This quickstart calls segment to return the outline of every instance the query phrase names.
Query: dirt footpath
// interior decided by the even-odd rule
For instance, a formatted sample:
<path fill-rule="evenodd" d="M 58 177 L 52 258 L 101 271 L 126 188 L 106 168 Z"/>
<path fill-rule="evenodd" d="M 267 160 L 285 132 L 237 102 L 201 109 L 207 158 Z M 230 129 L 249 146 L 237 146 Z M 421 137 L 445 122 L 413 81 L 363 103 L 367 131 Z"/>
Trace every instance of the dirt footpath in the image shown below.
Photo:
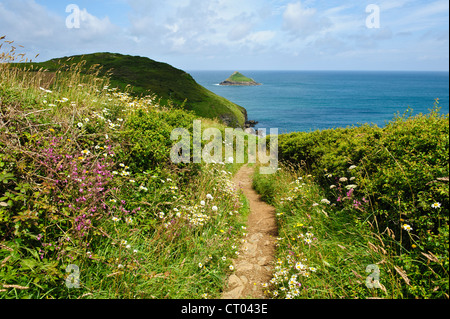
<path fill-rule="evenodd" d="M 222 299 L 236 299 L 245 298 L 260 299 L 265 298 L 263 291 L 262 283 L 266 283 L 271 279 L 275 250 L 275 246 L 277 234 L 277 229 L 275 215 L 275 208 L 262 201 L 260 197 L 252 187 L 252 180 L 253 168 L 244 165 L 234 177 L 234 183 L 241 188 L 249 203 L 250 213 L 248 218 L 246 243 L 241 246 L 239 257 L 234 260 L 235 270 L 234 274 L 229 276 L 227 285 L 222 295 Z"/>

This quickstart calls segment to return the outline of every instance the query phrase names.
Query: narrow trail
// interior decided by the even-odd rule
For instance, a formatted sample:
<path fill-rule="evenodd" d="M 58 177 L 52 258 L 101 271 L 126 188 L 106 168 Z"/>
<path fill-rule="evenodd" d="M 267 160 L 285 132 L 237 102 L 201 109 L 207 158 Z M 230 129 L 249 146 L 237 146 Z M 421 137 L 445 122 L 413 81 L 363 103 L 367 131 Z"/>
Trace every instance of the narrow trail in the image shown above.
<path fill-rule="evenodd" d="M 238 299 L 242 298 L 261 299 L 265 298 L 261 284 L 266 283 L 271 279 L 277 234 L 277 230 L 274 207 L 264 202 L 252 187 L 252 180 L 253 168 L 244 165 L 236 174 L 234 178 L 234 183 L 241 188 L 249 203 L 250 213 L 248 217 L 247 232 L 247 242 L 242 245 L 238 258 L 234 260 L 235 272 L 229 278 L 225 290 L 222 295 L 221 299 Z"/>

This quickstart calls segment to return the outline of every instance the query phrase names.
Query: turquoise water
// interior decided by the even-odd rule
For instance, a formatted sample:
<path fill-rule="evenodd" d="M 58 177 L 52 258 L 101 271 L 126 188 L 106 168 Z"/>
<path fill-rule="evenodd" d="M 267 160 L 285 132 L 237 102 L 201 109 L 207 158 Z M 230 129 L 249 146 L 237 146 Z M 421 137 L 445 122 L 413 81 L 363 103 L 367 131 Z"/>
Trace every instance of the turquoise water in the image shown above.
<path fill-rule="evenodd" d="M 435 99 L 439 98 L 442 113 L 449 113 L 449 72 L 416 72 L 328 71 L 239 71 L 264 85 L 251 87 L 221 86 L 217 85 L 231 75 L 234 71 L 188 71 L 198 83 L 217 94 L 247 109 L 249 120 L 259 121 L 257 128 L 278 128 L 280 133 L 299 131 L 307 131 L 371 123 L 383 127 L 397 112 L 404 113 L 410 106 L 414 114 L 427 112 L 433 106 Z"/>

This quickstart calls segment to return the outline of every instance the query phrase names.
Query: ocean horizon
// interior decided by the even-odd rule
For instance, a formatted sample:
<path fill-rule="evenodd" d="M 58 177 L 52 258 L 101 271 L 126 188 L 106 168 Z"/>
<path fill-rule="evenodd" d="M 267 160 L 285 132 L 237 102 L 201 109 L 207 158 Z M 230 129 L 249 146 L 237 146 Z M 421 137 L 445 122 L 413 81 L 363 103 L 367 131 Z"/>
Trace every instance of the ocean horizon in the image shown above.
<path fill-rule="evenodd" d="M 238 71 L 262 84 L 261 86 L 218 86 L 236 70 L 206 71 L 186 71 L 201 85 L 213 92 L 245 108 L 248 114 L 248 119 L 259 122 L 255 128 L 278 128 L 280 134 L 300 131 L 305 132 L 342 127 L 357 126 L 368 123 L 383 127 L 398 113 L 402 114 L 410 109 L 413 114 L 428 113 L 438 99 L 442 114 L 449 113 L 449 72 L 445 71 L 268 71 L 240 70 Z"/>

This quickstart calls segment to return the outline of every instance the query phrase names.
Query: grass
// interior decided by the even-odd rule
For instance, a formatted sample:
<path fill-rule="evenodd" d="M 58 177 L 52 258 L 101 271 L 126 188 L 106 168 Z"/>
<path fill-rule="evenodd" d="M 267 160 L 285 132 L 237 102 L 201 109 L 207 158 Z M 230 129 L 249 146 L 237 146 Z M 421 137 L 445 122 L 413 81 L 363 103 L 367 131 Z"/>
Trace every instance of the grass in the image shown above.
<path fill-rule="evenodd" d="M 235 104 L 217 95 L 200 85 L 187 73 L 172 66 L 143 57 L 117 54 L 104 52 L 60 58 L 38 63 L 25 63 L 17 64 L 18 67 L 33 70 L 47 70 L 51 74 L 55 74 L 59 77 L 66 77 L 65 70 L 82 64 L 82 68 L 78 71 L 84 74 L 89 74 L 95 70 L 99 76 L 109 76 L 110 85 L 117 88 L 122 92 L 128 92 L 135 96 L 146 95 L 150 93 L 158 96 L 160 104 L 166 107 L 168 103 L 193 111 L 197 116 L 213 119 L 217 119 L 228 125 L 236 127 L 243 127 L 246 120 L 246 110 L 242 107 Z M 56 81 L 60 84 L 60 78 Z"/>
<path fill-rule="evenodd" d="M 223 135 L 226 126 L 216 120 L 200 118 L 195 112 L 176 107 L 168 98 L 164 104 L 157 94 L 133 95 L 114 86 L 112 77 L 102 77 L 100 66 L 91 65 L 86 73 L 87 62 L 80 60 L 61 72 L 49 73 L 37 66 L 21 69 L 10 65 L 24 59 L 11 46 L 12 42 L 4 41 L 1 48 L 12 48 L 0 54 L 0 230 L 0 298 L 156 298 L 219 298 L 227 276 L 232 273 L 229 267 L 242 239 L 250 205 L 230 180 L 242 165 L 238 163 L 194 164 L 173 164 L 169 157 L 172 142 L 169 136 L 174 128 L 184 127 L 190 132 L 194 120 L 202 119 L 202 128 L 217 128 Z M 276 207 L 279 232 L 277 258 L 273 278 L 267 285 L 267 296 L 273 298 L 448 298 L 448 116 L 433 108 L 428 115 L 398 116 L 383 129 L 371 126 L 279 135 L 280 170 L 271 175 L 255 174 L 253 185 L 265 200 Z M 365 285 L 372 278 L 380 278 L 376 288 Z"/>
<path fill-rule="evenodd" d="M 48 73 L 41 70 L 20 70 L 9 65 L 21 59 L 13 49 L 7 54 L 3 54 L 0 66 L 0 271 L 0 298 L 168 298 L 219 298 L 227 276 L 231 273 L 230 262 L 240 244 L 248 210 L 248 204 L 230 180 L 240 164 L 172 164 L 168 158 L 171 144 L 170 133 L 176 127 L 191 128 L 193 119 L 201 119 L 195 113 L 159 103 L 159 97 L 154 94 L 138 97 L 119 90 L 94 67 L 87 74 L 84 70 L 85 62 L 81 61 L 62 73 L 52 75 L 51 86 L 42 87 Z M 210 119 L 202 122 L 203 129 L 210 127 L 225 129 L 223 123 Z M 79 288 L 73 287 L 79 278 Z"/>
<path fill-rule="evenodd" d="M 283 135 L 279 136 L 279 153 L 283 169 L 272 175 L 267 176 L 255 174 L 253 185 L 265 200 L 276 207 L 279 227 L 278 260 L 273 278 L 268 284 L 267 295 L 277 298 L 396 298 L 419 298 L 448 299 L 449 280 L 448 273 L 448 115 L 442 115 L 436 107 L 427 114 L 397 116 L 384 129 L 368 126 Z M 379 285 L 371 287 L 373 275 L 379 279 Z"/>

